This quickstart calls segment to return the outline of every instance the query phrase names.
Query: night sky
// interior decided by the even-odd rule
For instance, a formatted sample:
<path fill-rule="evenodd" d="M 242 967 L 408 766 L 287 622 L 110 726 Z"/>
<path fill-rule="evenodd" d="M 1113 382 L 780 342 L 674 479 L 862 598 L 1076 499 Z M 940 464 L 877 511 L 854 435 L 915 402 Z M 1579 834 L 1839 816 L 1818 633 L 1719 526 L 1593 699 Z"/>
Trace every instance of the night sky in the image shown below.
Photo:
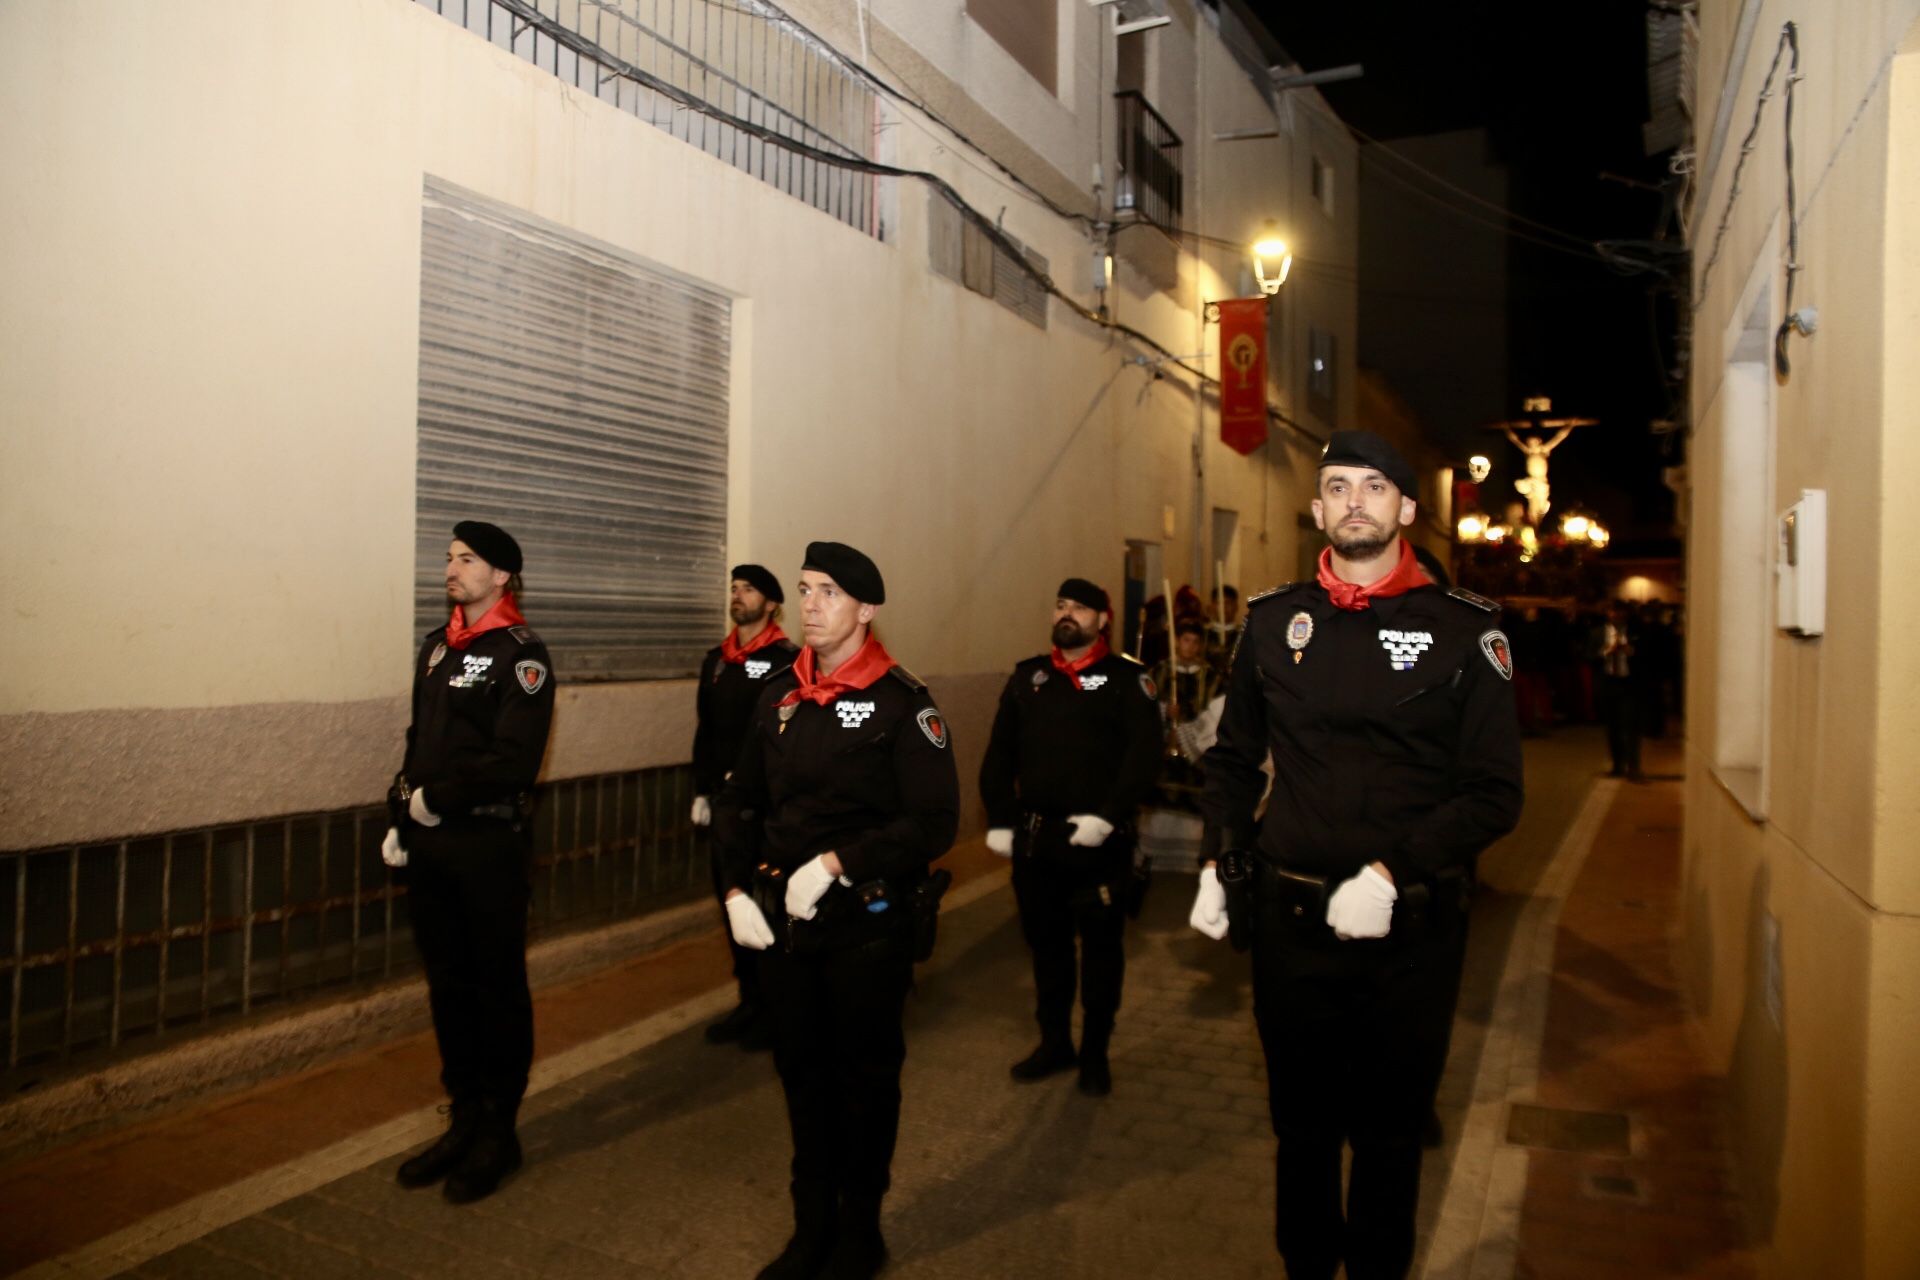
<path fill-rule="evenodd" d="M 1586 240 L 1651 240 L 1662 219 L 1660 192 L 1601 177 L 1605 173 L 1657 187 L 1666 177 L 1665 157 L 1645 157 L 1640 126 L 1647 119 L 1645 5 L 1637 0 L 1582 0 L 1554 3 L 1471 0 L 1444 5 L 1391 3 L 1308 4 L 1257 0 L 1253 6 L 1288 53 L 1307 71 L 1362 62 L 1364 78 L 1321 87 L 1344 120 L 1380 141 L 1484 126 L 1510 177 L 1512 212 Z M 1601 418 L 1600 425 L 1576 431 L 1551 457 L 1555 509 L 1574 502 L 1598 512 L 1624 541 L 1669 534 L 1672 504 L 1659 476 L 1664 446 L 1649 428 L 1650 420 L 1683 416 L 1660 372 L 1672 359 L 1672 303 L 1653 274 L 1623 275 L 1596 256 L 1573 256 L 1509 236 L 1508 349 L 1513 417 L 1527 395 L 1550 395 L 1557 414 Z M 1501 436 L 1483 431 L 1476 440 L 1445 442 L 1506 458 L 1508 476 L 1520 457 Z M 1462 235 L 1501 235 L 1435 208 L 1427 216 L 1447 220 Z M 1513 230 L 1555 239 L 1516 223 Z"/>

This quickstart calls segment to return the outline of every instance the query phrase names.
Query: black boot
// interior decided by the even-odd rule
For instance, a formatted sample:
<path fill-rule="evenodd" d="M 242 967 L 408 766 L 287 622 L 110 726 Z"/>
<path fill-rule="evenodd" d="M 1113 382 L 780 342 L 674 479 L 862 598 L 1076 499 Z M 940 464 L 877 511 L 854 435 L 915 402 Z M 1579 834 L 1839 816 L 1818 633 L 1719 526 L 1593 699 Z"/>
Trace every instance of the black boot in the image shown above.
<path fill-rule="evenodd" d="M 482 1102 L 474 1137 L 464 1160 L 448 1175 L 443 1191 L 444 1198 L 452 1204 L 470 1203 L 492 1194 L 506 1178 L 520 1167 L 523 1154 L 514 1128 L 518 1104 L 487 1100 Z"/>
<path fill-rule="evenodd" d="M 795 1214 L 795 1231 L 780 1255 L 758 1273 L 756 1280 L 813 1280 L 821 1275 L 834 1246 L 836 1207 L 832 1186 L 795 1181 L 791 1188 Z"/>
<path fill-rule="evenodd" d="M 416 1189 L 433 1184 L 448 1176 L 464 1159 L 474 1139 L 478 1118 L 478 1107 L 472 1102 L 455 1101 L 449 1106 L 449 1127 L 429 1148 L 402 1163 L 396 1174 L 396 1180 L 403 1188 Z"/>
<path fill-rule="evenodd" d="M 1069 1038 L 1046 1035 L 1036 1049 L 1024 1059 L 1010 1067 L 1010 1074 L 1015 1081 L 1033 1082 L 1076 1066 L 1077 1058 Z"/>
<path fill-rule="evenodd" d="M 881 1196 L 849 1193 L 841 1197 L 834 1247 L 821 1274 L 822 1280 L 867 1280 L 879 1274 L 888 1261 L 888 1251 L 879 1226 Z"/>
<path fill-rule="evenodd" d="M 714 1044 L 726 1044 L 740 1041 L 752 1031 L 762 1018 L 758 1006 L 743 1001 L 722 1019 L 707 1026 L 703 1033 L 706 1040 Z"/>
<path fill-rule="evenodd" d="M 1112 1086 L 1108 1055 L 1112 1024 L 1105 1020 L 1088 1019 L 1084 1026 L 1078 1060 L 1079 1066 L 1078 1089 L 1084 1094 L 1095 1097 L 1105 1097 L 1111 1093 Z"/>

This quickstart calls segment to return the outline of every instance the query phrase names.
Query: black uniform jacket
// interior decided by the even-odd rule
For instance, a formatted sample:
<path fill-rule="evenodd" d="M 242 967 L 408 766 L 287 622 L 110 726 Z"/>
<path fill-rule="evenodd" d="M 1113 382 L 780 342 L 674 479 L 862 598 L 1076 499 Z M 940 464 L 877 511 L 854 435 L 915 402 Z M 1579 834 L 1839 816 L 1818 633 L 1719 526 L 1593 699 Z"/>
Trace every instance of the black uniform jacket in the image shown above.
<path fill-rule="evenodd" d="M 1117 827 L 1130 823 L 1155 782 L 1163 746 L 1163 731 L 1154 687 L 1144 666 L 1128 656 L 1111 653 L 1082 672 L 1080 689 L 1043 654 L 1018 664 L 1003 691 L 979 778 L 990 827 L 1012 827 L 1024 812 L 1057 818 L 1094 813 Z"/>
<path fill-rule="evenodd" d="M 1228 847 L 1251 848 L 1286 868 L 1345 880 L 1375 859 L 1385 864 L 1399 884 L 1417 883 L 1449 869 L 1471 871 L 1480 850 L 1516 825 L 1522 806 L 1522 761 L 1508 646 L 1492 602 L 1429 585 L 1375 601 L 1364 611 L 1337 610 L 1317 583 L 1295 583 L 1251 601 L 1245 634 L 1234 656 L 1217 744 L 1207 753 L 1203 812 L 1224 831 Z M 1273 793 L 1256 835 L 1253 815 L 1265 784 L 1260 765 L 1271 749 L 1274 767 Z"/>
<path fill-rule="evenodd" d="M 783 722 L 777 703 L 798 684 L 791 670 L 770 677 L 758 700 L 732 776 L 714 803 L 715 834 L 728 883 L 747 890 L 759 862 L 790 871 L 824 852 L 835 852 L 854 885 L 881 878 L 902 889 L 925 878 L 928 864 L 950 849 L 958 827 L 958 784 L 947 725 L 923 684 L 898 665 L 863 689 L 850 691 L 824 706 L 803 698 Z"/>
<path fill-rule="evenodd" d="M 412 722 L 408 730 L 403 774 L 414 789 L 425 788 L 428 808 L 442 817 L 468 814 L 477 806 L 513 803 L 517 795 L 533 788 L 546 747 L 554 702 L 551 664 L 546 648 L 531 628 L 521 625 L 488 630 L 475 637 L 464 651 L 446 645 L 444 627 L 428 632 L 417 657 L 412 695 Z"/>
<path fill-rule="evenodd" d="M 696 701 L 697 724 L 692 763 L 695 795 L 716 796 L 736 761 L 758 698 L 768 680 L 790 668 L 798 654 L 798 646 L 790 639 L 780 639 L 747 656 L 745 663 L 727 663 L 720 645 L 709 650 L 702 664 Z"/>

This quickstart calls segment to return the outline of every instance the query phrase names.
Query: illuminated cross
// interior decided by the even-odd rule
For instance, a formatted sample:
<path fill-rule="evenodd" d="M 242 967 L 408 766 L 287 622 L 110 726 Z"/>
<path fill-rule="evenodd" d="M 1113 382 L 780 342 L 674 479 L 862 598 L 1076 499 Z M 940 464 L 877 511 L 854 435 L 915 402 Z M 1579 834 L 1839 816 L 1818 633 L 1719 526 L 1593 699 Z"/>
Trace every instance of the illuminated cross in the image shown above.
<path fill-rule="evenodd" d="M 1549 455 L 1576 428 L 1596 424 L 1598 420 L 1587 418 L 1549 418 L 1553 406 L 1549 397 L 1528 397 L 1523 404 L 1523 412 L 1526 416 L 1519 420 L 1491 424 L 1490 429 L 1502 430 L 1513 445 L 1525 455 L 1527 476 L 1515 481 L 1515 488 L 1527 502 L 1529 524 L 1541 528 L 1550 508 Z M 1551 433 L 1550 438 L 1541 439 L 1547 433 Z"/>

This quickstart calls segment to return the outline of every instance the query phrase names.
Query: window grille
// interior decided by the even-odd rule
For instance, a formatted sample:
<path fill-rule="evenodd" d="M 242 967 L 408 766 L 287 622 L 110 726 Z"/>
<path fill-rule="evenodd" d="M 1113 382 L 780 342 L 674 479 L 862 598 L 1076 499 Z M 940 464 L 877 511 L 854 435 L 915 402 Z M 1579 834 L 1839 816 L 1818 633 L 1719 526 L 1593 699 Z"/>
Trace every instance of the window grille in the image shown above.
<path fill-rule="evenodd" d="M 491 520 L 515 534 L 526 554 L 524 613 L 548 645 L 561 680 L 663 678 L 692 675 L 711 640 L 725 567 L 730 304 L 726 296 L 625 256 L 611 248 L 429 178 L 423 209 L 416 563 L 416 636 L 445 621 L 444 562 L 453 523 L 470 518 Z"/>
<path fill-rule="evenodd" d="M 1035 278 L 1019 266 L 1017 260 L 976 224 L 967 220 L 945 198 L 929 198 L 929 263 L 934 272 L 994 300 L 1041 329 L 1048 327 L 1048 294 Z M 1042 274 L 1048 273 L 1048 259 L 1022 246 L 1024 260 Z"/>

